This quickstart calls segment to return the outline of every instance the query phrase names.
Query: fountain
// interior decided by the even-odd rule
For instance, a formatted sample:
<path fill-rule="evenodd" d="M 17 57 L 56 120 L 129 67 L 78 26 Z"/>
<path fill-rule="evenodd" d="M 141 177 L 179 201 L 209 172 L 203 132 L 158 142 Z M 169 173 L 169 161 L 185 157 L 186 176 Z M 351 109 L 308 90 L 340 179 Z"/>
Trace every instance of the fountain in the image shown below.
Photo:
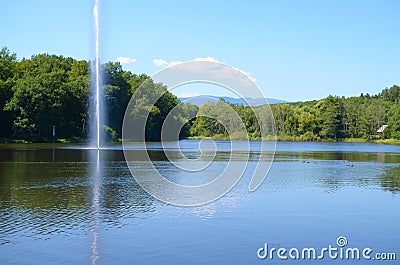
<path fill-rule="evenodd" d="M 101 126 L 103 123 L 103 112 L 104 114 L 101 86 L 101 79 L 100 62 L 99 55 L 100 51 L 99 46 L 99 0 L 95 0 L 93 11 L 94 26 L 95 34 L 95 59 L 93 64 L 92 62 L 91 73 L 92 78 L 91 83 L 92 92 L 94 97 L 94 101 L 92 101 L 91 110 L 91 119 L 90 136 L 92 144 L 95 148 L 100 149 L 101 147 L 102 139 Z"/>

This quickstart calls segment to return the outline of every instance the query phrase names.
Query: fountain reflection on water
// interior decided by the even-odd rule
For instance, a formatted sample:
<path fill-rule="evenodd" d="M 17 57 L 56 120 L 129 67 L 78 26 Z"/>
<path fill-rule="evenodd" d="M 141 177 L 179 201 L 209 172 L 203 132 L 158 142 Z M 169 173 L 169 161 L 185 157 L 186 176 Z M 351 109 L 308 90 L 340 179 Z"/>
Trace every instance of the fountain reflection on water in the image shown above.
<path fill-rule="evenodd" d="M 98 248 L 97 244 L 98 244 L 99 229 L 100 221 L 100 206 L 101 208 L 100 201 L 101 190 L 102 176 L 102 171 L 100 167 L 100 150 L 93 150 L 91 157 L 91 161 L 90 162 L 92 166 L 90 168 L 90 179 L 92 190 L 91 199 L 92 197 L 91 204 L 91 218 L 92 216 L 91 225 L 91 229 L 93 233 L 91 247 L 92 254 L 91 257 L 92 264 L 96 264 L 96 262 L 99 257 Z"/>

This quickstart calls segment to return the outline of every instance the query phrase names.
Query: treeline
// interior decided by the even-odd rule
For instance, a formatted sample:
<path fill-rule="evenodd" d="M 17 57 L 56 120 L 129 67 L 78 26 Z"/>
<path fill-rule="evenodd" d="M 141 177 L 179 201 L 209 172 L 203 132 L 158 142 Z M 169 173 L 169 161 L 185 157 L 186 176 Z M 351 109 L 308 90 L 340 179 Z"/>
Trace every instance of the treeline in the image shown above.
<path fill-rule="evenodd" d="M 178 123 L 197 113 L 197 118 L 193 119 L 182 128 L 180 137 L 207 137 L 227 139 L 229 131 L 233 139 L 271 139 L 276 132 L 277 140 L 299 140 L 303 141 L 340 140 L 347 138 L 356 138 L 371 139 L 377 135 L 376 131 L 383 125 L 389 125 L 384 134 L 385 138 L 400 139 L 400 86 L 392 86 L 373 96 L 367 94 L 349 98 L 330 96 L 322 100 L 285 104 L 265 105 L 252 108 L 241 105 L 228 104 L 222 100 L 216 103 L 205 104 L 199 108 L 192 105 L 180 105 L 174 117 Z M 12 53 L 6 47 L 0 50 L 0 139 L 20 139 L 30 141 L 52 141 L 53 125 L 56 129 L 56 137 L 73 140 L 87 140 L 89 133 L 88 121 L 91 115 L 88 103 L 94 99 L 89 93 L 90 82 L 90 62 L 61 56 L 43 54 L 35 55 L 28 59 L 17 60 L 16 54 Z M 121 137 L 123 119 L 128 102 L 137 89 L 146 81 L 145 97 L 150 98 L 161 91 L 163 95 L 150 110 L 149 118 L 146 125 L 146 141 L 159 140 L 162 125 L 169 112 L 179 104 L 177 97 L 167 92 L 166 87 L 160 84 L 153 83 L 149 76 L 143 74 L 137 75 L 123 69 L 118 62 L 107 62 L 101 66 L 104 80 L 102 85 L 107 112 L 104 128 L 108 141 L 114 141 Z M 228 114 L 230 108 L 239 115 L 237 119 Z M 139 107 L 142 100 L 136 98 Z"/>
<path fill-rule="evenodd" d="M 90 62 L 61 56 L 43 54 L 35 55 L 28 59 L 17 60 L 16 54 L 12 53 L 6 48 L 2 48 L 0 52 L 0 138 L 7 139 L 18 139 L 37 142 L 52 140 L 53 126 L 55 126 L 57 138 L 61 138 L 78 141 L 88 139 L 89 135 L 88 122 L 91 116 L 89 102 L 93 100 L 93 95 L 89 95 L 90 79 Z M 147 86 L 149 93 L 162 90 L 166 92 L 152 108 L 149 117 L 147 134 L 149 140 L 159 140 L 161 125 L 167 115 L 179 102 L 177 97 L 167 92 L 163 85 L 153 83 L 149 76 L 143 74 L 137 75 L 123 70 L 120 64 L 116 62 L 107 62 L 101 66 L 104 81 L 102 87 L 105 98 L 106 112 L 104 129 L 107 141 L 114 141 L 121 137 L 123 119 L 127 105 L 131 97 L 142 83 L 147 80 Z M 183 137 L 188 137 L 188 128 L 184 127 Z M 198 111 L 196 106 L 187 106 L 194 111 Z"/>
<path fill-rule="evenodd" d="M 371 97 L 369 94 L 348 98 L 330 96 L 322 100 L 312 101 L 301 103 L 276 105 L 272 107 L 276 122 L 277 134 L 279 138 L 283 139 L 308 140 L 328 140 L 326 139 L 340 140 L 348 138 L 360 138 L 364 139 L 389 138 L 400 139 L 400 86 L 393 86 L 384 90 L 380 93 Z M 388 125 L 387 129 L 381 135 L 376 132 L 384 125 Z"/>
<path fill-rule="evenodd" d="M 270 139 L 269 136 L 273 135 L 274 129 L 267 125 L 272 123 L 270 111 L 272 111 L 275 123 L 275 131 L 277 140 L 302 141 L 343 140 L 350 138 L 356 138 L 369 140 L 387 138 L 400 139 L 400 87 L 396 85 L 385 89 L 377 95 L 362 94 L 358 97 L 352 97 L 348 98 L 332 96 L 319 100 L 304 102 L 258 106 L 253 108 L 240 105 L 230 105 L 240 116 L 245 125 L 250 139 Z M 194 122 L 190 132 L 192 136 L 203 137 L 214 137 L 223 139 L 229 137 L 226 129 L 223 125 L 208 117 L 199 117 Z M 200 107 L 199 113 L 225 113 L 223 104 L 206 104 Z M 383 133 L 376 133 L 383 125 L 389 125 Z M 260 132 L 260 127 L 265 129 L 266 135 L 262 136 Z"/>
<path fill-rule="evenodd" d="M 266 105 L 251 108 L 241 105 L 229 104 L 239 115 L 246 128 L 249 139 L 270 139 L 275 132 L 277 140 L 302 141 L 342 140 L 352 138 L 371 140 L 385 138 L 400 139 L 400 87 L 396 85 L 385 89 L 381 93 L 372 96 L 368 94 L 349 98 L 332 96 L 319 100 L 304 102 L 282 104 Z M 228 138 L 228 133 L 225 127 L 214 119 L 207 117 L 199 117 L 194 121 L 190 131 L 191 135 L 196 137 Z M 226 111 L 222 100 L 216 104 L 206 104 L 200 107 L 199 113 L 219 113 L 223 116 Z M 389 125 L 382 133 L 376 133 L 383 125 Z M 260 128 L 264 128 L 265 135 L 261 135 Z M 272 119 L 274 119 L 275 127 L 271 129 Z M 221 116 L 219 120 L 225 119 Z"/>

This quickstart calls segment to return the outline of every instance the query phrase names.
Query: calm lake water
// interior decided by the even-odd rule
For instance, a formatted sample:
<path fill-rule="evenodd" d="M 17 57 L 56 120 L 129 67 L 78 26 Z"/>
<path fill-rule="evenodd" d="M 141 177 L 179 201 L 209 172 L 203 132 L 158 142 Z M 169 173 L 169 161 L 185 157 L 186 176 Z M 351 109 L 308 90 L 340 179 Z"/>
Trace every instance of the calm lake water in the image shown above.
<path fill-rule="evenodd" d="M 98 152 L 78 145 L 0 145 L 0 264 L 246 264 L 375 264 L 398 264 L 400 257 L 400 146 L 383 145 L 364 143 L 296 143 L 282 142 L 277 144 L 275 159 L 268 176 L 260 187 L 254 192 L 247 191 L 251 175 L 245 174 L 236 187 L 219 200 L 200 207 L 176 207 L 161 202 L 148 195 L 135 181 L 130 174 L 120 145 L 111 145 L 100 151 L 100 174 L 96 174 L 95 162 L 89 158 Z M 387 261 L 330 259 L 327 254 L 323 260 L 280 260 L 276 255 L 263 260 L 257 257 L 257 251 L 267 243 L 269 248 L 314 248 L 319 250 L 330 245 L 338 247 L 336 240 L 340 236 L 346 237 L 349 248 L 371 248 L 373 253 L 396 253 L 397 261 Z M 159 143 L 148 144 L 149 154 L 156 168 L 178 183 L 196 185 L 210 181 L 226 165 L 230 143 L 225 141 L 217 141 L 218 150 L 215 161 L 210 169 L 194 176 L 187 176 L 167 161 Z M 198 156 L 198 141 L 185 140 L 180 143 L 187 156 Z M 257 150 L 250 157 L 249 167 L 256 165 Z M 251 142 L 252 147 L 256 150 L 260 142 Z M 139 170 L 142 164 L 138 161 Z"/>

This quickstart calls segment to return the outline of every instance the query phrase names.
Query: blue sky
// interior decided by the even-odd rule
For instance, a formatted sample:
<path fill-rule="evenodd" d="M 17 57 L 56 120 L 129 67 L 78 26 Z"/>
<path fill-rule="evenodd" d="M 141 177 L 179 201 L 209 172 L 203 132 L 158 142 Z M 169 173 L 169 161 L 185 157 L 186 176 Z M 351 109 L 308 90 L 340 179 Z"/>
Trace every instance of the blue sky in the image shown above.
<path fill-rule="evenodd" d="M 100 1 L 102 61 L 113 61 L 120 57 L 130 58 L 129 63 L 123 65 L 124 69 L 137 73 L 154 74 L 168 63 L 209 57 L 233 66 L 251 74 L 267 97 L 293 101 L 318 99 L 331 95 L 358 96 L 361 92 L 374 94 L 386 87 L 400 83 L 400 27 L 398 17 L 400 1 L 210 1 Z M 42 53 L 59 54 L 87 60 L 93 57 L 94 38 L 92 18 L 93 1 L 75 0 L 56 1 L 52 0 L 4 0 L 2 4 L 0 35 L 0 46 L 6 46 L 20 58 Z M 180 90 L 180 94 L 209 94 L 224 95 L 224 91 L 209 87 L 189 86 Z"/>

